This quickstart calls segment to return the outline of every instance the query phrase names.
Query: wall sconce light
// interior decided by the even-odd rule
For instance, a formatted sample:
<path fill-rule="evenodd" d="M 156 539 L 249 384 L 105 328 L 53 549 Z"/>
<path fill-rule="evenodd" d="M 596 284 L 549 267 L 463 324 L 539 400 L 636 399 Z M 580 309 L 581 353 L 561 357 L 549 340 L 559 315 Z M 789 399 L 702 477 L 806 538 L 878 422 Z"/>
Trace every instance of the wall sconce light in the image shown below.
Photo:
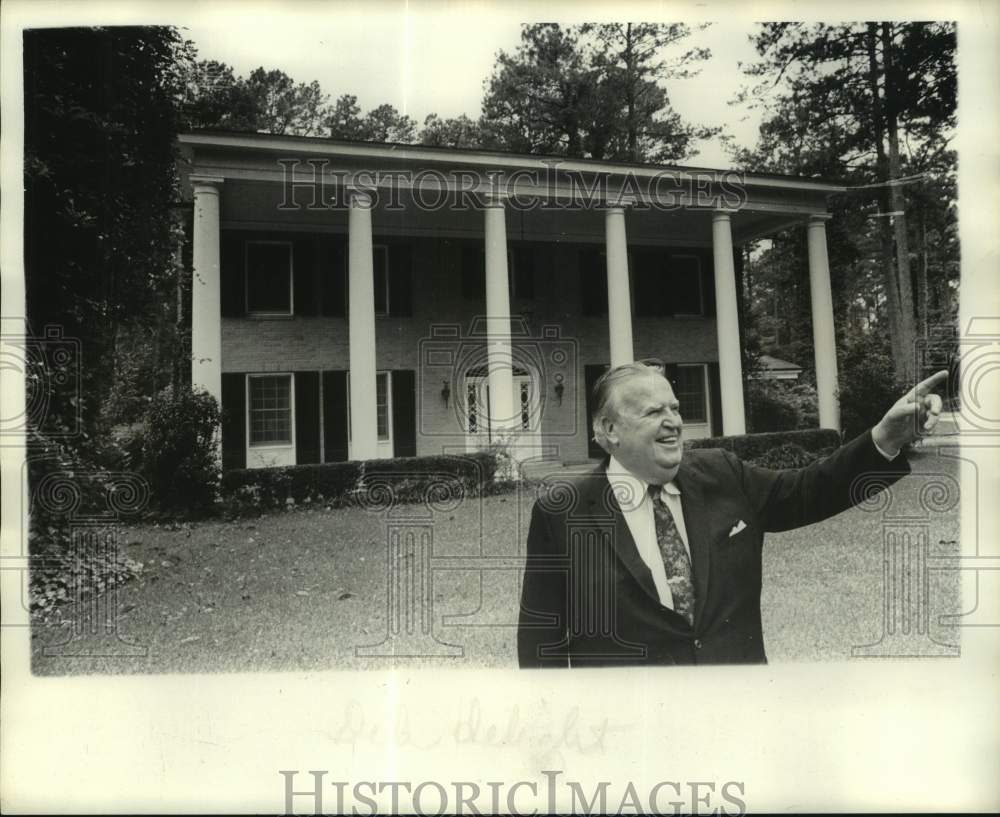
<path fill-rule="evenodd" d="M 558 373 L 554 376 L 555 382 L 554 390 L 557 398 L 558 405 L 562 406 L 562 402 L 564 391 L 564 376 L 560 373 Z"/>
<path fill-rule="evenodd" d="M 450 395 L 451 392 L 449 382 L 446 380 L 443 381 L 443 386 L 441 390 L 441 395 L 444 402 L 446 408 L 448 407 Z"/>

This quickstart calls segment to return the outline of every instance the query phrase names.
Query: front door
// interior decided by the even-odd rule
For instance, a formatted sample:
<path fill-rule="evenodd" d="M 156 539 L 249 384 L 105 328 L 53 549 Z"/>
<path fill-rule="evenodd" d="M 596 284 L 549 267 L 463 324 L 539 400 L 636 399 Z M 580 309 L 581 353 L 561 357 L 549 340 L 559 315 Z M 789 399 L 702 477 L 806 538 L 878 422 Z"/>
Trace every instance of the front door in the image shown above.
<path fill-rule="evenodd" d="M 519 371 L 513 375 L 513 394 L 515 415 L 512 424 L 511 454 L 518 462 L 538 455 L 541 436 L 541 415 L 537 389 L 534 380 L 529 374 Z M 488 447 L 494 440 L 494 430 L 491 426 L 488 376 L 482 375 L 470 375 L 466 377 L 464 392 L 464 416 L 466 436 L 466 447 L 468 451 L 480 450 Z"/>

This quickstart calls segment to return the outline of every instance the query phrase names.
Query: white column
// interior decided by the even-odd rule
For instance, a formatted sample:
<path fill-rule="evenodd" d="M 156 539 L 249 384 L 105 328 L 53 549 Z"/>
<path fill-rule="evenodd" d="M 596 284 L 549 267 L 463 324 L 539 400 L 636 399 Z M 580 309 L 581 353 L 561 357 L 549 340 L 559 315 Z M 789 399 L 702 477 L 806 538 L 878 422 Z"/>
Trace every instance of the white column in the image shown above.
<path fill-rule="evenodd" d="M 357 460 L 377 459 L 376 373 L 375 318 L 371 208 L 372 202 L 368 194 L 351 191 L 348 218 L 349 237 L 348 254 L 349 343 L 351 443 L 351 458 Z"/>
<path fill-rule="evenodd" d="M 610 344 L 610 363 L 612 367 L 633 361 L 633 340 L 627 244 L 624 207 L 610 207 L 606 212 L 605 224 L 606 230 L 606 248 L 609 334 Z"/>
<path fill-rule="evenodd" d="M 714 273 L 716 300 L 717 341 L 719 358 L 723 433 L 727 435 L 744 434 L 746 430 L 736 284 L 730 216 L 729 212 L 714 212 L 712 226 Z"/>
<path fill-rule="evenodd" d="M 840 413 L 837 393 L 838 379 L 833 307 L 826 239 L 826 215 L 815 215 L 810 217 L 807 229 L 808 257 L 816 376 L 820 427 L 840 430 Z"/>
<path fill-rule="evenodd" d="M 193 259 L 191 336 L 192 350 L 192 388 L 203 388 L 220 402 L 222 396 L 220 250 L 220 186 L 224 180 L 215 178 L 191 177 L 194 205 L 192 240 Z"/>
<path fill-rule="evenodd" d="M 506 216 L 503 202 L 498 198 L 490 198 L 485 208 L 485 258 L 487 343 L 491 430 L 494 437 L 512 428 L 515 412 L 512 373 L 512 361 L 506 225 Z"/>

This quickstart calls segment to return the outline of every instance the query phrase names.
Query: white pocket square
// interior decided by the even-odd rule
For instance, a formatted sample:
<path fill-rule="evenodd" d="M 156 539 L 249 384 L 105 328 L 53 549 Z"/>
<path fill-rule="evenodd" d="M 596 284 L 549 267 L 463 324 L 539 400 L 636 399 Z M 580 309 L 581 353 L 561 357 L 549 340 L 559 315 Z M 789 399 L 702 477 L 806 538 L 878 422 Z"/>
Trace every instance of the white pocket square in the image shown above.
<path fill-rule="evenodd" d="M 733 537 L 739 533 L 747 527 L 745 522 L 741 519 L 733 526 L 729 533 L 729 537 Z"/>

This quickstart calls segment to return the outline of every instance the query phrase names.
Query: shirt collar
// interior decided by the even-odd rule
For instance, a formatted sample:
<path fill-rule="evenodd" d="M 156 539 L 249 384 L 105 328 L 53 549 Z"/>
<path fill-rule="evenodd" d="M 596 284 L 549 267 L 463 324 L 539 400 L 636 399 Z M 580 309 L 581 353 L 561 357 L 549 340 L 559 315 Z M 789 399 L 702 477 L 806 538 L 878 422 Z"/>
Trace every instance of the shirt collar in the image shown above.
<path fill-rule="evenodd" d="M 640 506 L 648 492 L 649 484 L 635 475 L 627 469 L 612 455 L 609 459 L 607 470 L 607 477 L 623 510 L 632 510 Z M 663 485 L 663 492 L 675 496 L 680 496 L 680 490 L 675 479 Z"/>

